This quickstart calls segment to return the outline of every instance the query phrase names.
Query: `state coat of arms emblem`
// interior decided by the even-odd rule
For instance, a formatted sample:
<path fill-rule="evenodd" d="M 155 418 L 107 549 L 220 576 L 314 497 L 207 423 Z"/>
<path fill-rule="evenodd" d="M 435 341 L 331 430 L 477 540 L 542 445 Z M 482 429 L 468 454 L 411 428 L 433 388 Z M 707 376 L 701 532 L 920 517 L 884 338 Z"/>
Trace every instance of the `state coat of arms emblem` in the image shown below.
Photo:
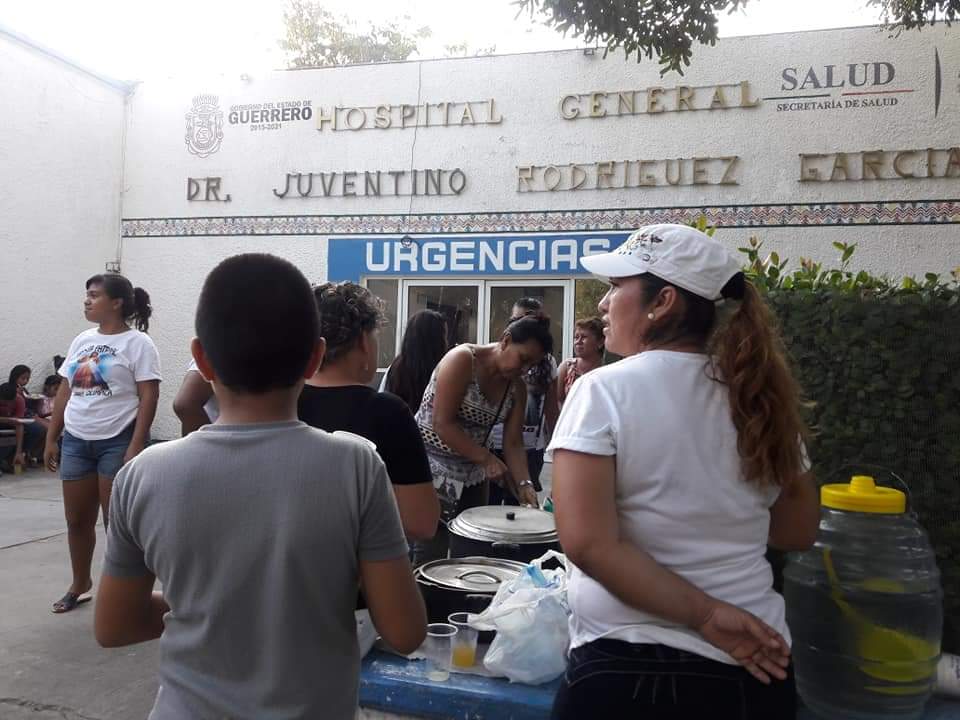
<path fill-rule="evenodd" d="M 219 106 L 219 97 L 214 95 L 199 95 L 193 98 L 193 104 L 191 110 L 185 115 L 186 123 L 185 143 L 189 152 L 201 158 L 205 158 L 219 150 L 223 136 L 223 113 Z"/>

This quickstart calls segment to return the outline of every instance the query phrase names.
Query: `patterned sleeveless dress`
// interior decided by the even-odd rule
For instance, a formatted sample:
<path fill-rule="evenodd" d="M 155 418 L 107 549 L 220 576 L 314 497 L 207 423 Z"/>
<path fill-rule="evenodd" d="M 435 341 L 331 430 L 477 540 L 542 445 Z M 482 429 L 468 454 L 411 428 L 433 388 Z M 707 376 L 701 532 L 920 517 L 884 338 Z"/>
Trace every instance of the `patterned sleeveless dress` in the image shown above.
<path fill-rule="evenodd" d="M 441 507 L 441 519 L 446 522 L 455 516 L 459 500 L 464 488 L 481 483 L 485 480 L 483 468 L 460 455 L 444 443 L 434 429 L 434 408 L 438 368 L 433 371 L 424 393 L 423 399 L 415 417 L 421 432 Z M 475 350 L 472 346 L 470 350 L 473 360 L 473 372 L 457 414 L 457 418 L 461 429 L 477 444 L 483 446 L 489 429 L 509 416 L 514 402 L 512 384 L 499 412 L 500 398 L 493 400 L 485 396 L 478 383 Z"/>
<path fill-rule="evenodd" d="M 564 390 L 565 396 L 568 395 L 575 381 L 581 377 L 584 373 L 581 372 L 578 367 L 577 358 L 573 357 L 568 361 L 569 363 L 565 377 Z"/>

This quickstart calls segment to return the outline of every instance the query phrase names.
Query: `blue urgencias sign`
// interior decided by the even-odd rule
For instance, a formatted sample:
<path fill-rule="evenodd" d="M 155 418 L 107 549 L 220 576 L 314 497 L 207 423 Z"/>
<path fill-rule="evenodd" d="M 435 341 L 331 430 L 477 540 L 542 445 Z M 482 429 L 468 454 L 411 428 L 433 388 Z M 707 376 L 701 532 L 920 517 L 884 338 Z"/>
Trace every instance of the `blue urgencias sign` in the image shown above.
<path fill-rule="evenodd" d="M 530 235 L 448 235 L 415 237 L 412 242 L 402 243 L 400 237 L 368 237 L 330 238 L 328 249 L 328 278 L 332 281 L 359 281 L 362 276 L 441 276 L 477 274 L 491 276 L 520 275 L 557 275 L 566 276 L 586 274 L 579 262 L 581 256 L 606 252 L 619 246 L 629 236 L 628 232 L 589 232 L 581 233 Z"/>

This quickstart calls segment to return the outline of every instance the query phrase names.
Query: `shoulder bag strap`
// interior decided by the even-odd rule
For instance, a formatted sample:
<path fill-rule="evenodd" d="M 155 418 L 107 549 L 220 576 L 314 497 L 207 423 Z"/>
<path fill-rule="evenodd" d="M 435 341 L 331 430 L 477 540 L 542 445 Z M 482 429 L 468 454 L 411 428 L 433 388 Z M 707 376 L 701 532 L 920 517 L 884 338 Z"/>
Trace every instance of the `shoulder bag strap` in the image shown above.
<path fill-rule="evenodd" d="M 512 388 L 512 381 L 508 383 L 500 402 L 495 415 L 488 426 L 483 441 L 482 446 L 486 448 L 493 428 L 499 421 L 500 414 L 504 406 L 507 397 Z"/>

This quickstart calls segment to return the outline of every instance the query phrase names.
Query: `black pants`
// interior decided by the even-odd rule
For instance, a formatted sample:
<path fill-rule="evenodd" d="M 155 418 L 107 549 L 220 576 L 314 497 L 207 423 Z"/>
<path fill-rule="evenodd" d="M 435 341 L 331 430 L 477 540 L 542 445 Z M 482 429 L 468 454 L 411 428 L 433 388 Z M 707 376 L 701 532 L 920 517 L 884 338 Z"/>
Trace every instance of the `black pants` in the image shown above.
<path fill-rule="evenodd" d="M 578 720 L 586 718 L 615 720 L 794 720 L 796 715 L 796 694 L 792 666 L 785 681 L 772 680 L 770 685 L 762 684 L 741 667 L 713 661 L 691 653 L 656 644 L 633 644 L 617 640 L 601 639 L 571 650 L 568 667 L 553 705 L 552 720 Z"/>

